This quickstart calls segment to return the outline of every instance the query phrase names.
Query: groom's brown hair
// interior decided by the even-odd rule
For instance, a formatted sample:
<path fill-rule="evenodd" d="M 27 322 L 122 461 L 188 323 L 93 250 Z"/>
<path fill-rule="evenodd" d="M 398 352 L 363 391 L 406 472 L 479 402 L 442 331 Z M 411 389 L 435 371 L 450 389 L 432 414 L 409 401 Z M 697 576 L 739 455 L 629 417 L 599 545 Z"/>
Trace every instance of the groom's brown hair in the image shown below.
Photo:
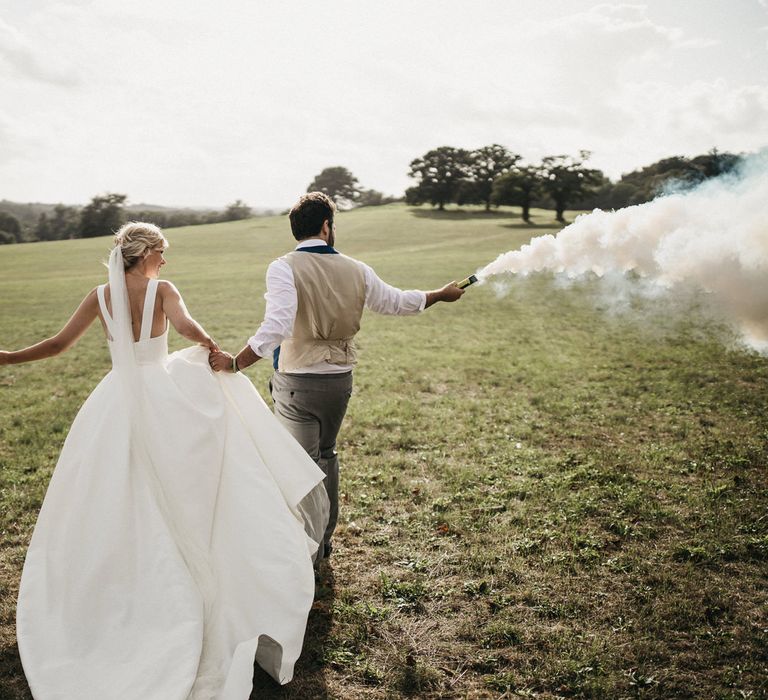
<path fill-rule="evenodd" d="M 326 194 L 317 191 L 302 195 L 298 201 L 289 212 L 289 217 L 292 233 L 296 240 L 301 240 L 319 235 L 324 221 L 328 221 L 332 225 L 336 208 L 335 204 Z"/>

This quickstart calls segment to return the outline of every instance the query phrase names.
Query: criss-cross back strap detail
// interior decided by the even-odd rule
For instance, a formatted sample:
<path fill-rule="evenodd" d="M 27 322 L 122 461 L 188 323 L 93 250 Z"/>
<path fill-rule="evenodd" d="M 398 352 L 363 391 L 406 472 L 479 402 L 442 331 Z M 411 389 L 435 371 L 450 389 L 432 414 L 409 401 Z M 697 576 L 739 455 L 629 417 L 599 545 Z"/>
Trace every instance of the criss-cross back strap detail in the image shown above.
<path fill-rule="evenodd" d="M 158 279 L 150 279 L 147 286 L 144 303 L 141 328 L 139 341 L 144 341 L 150 339 L 152 327 L 156 294 L 158 282 Z"/>
<path fill-rule="evenodd" d="M 114 322 L 107 308 L 105 297 L 105 289 L 107 285 L 104 284 L 97 287 L 97 293 L 98 301 L 107 329 L 110 339 L 114 339 L 115 335 L 114 330 Z"/>

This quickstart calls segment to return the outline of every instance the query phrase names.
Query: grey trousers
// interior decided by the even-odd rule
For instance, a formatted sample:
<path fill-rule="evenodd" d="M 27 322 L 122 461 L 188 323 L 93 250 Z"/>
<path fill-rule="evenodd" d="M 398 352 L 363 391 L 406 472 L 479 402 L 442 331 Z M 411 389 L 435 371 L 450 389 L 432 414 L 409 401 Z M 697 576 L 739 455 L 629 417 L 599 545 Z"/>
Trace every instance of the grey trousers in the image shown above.
<path fill-rule="evenodd" d="M 324 539 L 325 546 L 329 544 L 338 520 L 339 500 L 339 464 L 336 449 L 337 438 L 352 391 L 352 371 L 339 374 L 288 374 L 275 372 L 270 382 L 270 389 L 274 404 L 274 413 L 326 475 L 324 482 L 330 503 L 330 516 Z"/>

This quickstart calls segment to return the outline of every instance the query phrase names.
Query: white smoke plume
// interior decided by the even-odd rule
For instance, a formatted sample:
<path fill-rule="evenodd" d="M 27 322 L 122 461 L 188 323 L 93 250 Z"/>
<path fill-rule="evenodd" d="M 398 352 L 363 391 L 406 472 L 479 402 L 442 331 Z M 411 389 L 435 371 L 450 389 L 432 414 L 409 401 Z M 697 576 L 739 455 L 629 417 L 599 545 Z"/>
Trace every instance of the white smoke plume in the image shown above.
<path fill-rule="evenodd" d="M 573 279 L 590 273 L 611 278 L 631 272 L 642 280 L 642 287 L 672 294 L 695 288 L 702 292 L 701 297 L 726 314 L 726 319 L 737 326 L 748 346 L 763 352 L 768 351 L 768 152 L 767 148 L 746 160 L 738 173 L 706 181 L 694 190 L 663 196 L 647 203 L 612 212 L 596 211 L 579 217 L 556 235 L 544 235 L 533 239 L 518 250 L 503 254 L 476 274 L 482 280 L 501 273 L 527 274 L 549 270 Z"/>

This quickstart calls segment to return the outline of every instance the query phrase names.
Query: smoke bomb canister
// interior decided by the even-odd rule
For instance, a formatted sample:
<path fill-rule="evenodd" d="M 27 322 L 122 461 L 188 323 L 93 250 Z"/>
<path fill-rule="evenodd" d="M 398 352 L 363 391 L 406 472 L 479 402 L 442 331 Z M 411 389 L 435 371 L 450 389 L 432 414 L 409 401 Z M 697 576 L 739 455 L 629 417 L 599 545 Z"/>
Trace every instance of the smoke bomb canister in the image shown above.
<path fill-rule="evenodd" d="M 477 282 L 478 280 L 476 275 L 471 275 L 460 282 L 456 283 L 459 288 L 463 289 Z"/>

